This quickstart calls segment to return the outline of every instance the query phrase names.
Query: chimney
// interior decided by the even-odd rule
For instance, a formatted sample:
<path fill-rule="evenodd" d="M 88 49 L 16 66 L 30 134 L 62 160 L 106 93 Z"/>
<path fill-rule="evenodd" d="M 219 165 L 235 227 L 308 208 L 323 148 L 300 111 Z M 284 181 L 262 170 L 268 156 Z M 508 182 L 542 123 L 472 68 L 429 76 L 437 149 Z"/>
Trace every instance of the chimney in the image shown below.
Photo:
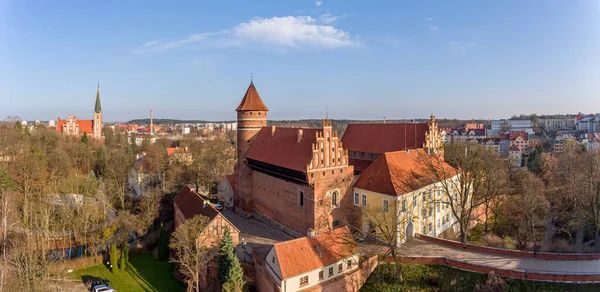
<path fill-rule="evenodd" d="M 297 136 L 297 144 L 299 144 L 303 137 L 303 131 L 302 129 L 298 129 Z"/>
<path fill-rule="evenodd" d="M 150 110 L 150 135 L 153 135 L 154 132 L 153 127 L 153 110 Z"/>
<path fill-rule="evenodd" d="M 275 132 L 276 126 L 273 125 L 271 131 L 271 137 L 273 137 Z"/>
<path fill-rule="evenodd" d="M 307 237 L 312 238 L 314 238 L 315 234 L 314 233 L 314 229 L 310 228 L 309 228 L 307 232 Z"/>

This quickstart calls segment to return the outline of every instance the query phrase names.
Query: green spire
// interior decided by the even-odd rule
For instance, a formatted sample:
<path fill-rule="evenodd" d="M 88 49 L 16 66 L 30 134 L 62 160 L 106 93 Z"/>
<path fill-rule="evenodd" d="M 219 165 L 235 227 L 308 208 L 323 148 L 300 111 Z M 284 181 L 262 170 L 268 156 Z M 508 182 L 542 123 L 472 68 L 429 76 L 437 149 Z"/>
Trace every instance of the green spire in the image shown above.
<path fill-rule="evenodd" d="M 101 109 L 100 96 L 99 81 L 98 84 L 96 99 L 94 113 L 101 113 L 102 111 Z"/>

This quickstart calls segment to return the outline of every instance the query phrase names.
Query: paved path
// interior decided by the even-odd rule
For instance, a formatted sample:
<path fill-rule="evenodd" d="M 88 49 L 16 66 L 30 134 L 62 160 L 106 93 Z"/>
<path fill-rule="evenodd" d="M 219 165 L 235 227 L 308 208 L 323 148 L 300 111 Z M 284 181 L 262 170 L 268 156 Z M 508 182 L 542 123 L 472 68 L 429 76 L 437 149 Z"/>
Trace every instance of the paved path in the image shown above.
<path fill-rule="evenodd" d="M 406 256 L 444 256 L 453 259 L 463 261 L 469 263 L 489 266 L 501 269 L 514 269 L 552 273 L 568 274 L 571 273 L 591 273 L 596 274 L 600 273 L 600 259 L 594 260 L 548 260 L 532 258 L 524 258 L 484 253 L 456 248 L 446 246 L 418 239 L 416 238 L 402 245 L 402 253 Z"/>

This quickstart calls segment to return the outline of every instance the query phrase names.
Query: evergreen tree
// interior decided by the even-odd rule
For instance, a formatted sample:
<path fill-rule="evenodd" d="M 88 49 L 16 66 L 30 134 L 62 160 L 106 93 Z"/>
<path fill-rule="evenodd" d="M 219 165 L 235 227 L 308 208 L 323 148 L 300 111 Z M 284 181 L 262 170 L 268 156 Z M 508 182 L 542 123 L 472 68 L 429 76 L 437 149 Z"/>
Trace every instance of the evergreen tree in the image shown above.
<path fill-rule="evenodd" d="M 224 235 L 220 243 L 219 250 L 219 264 L 218 277 L 221 284 L 225 283 L 227 281 L 229 272 L 232 266 L 232 261 L 236 256 L 235 252 L 237 247 L 234 245 L 232 237 L 229 228 L 225 227 Z"/>
<path fill-rule="evenodd" d="M 160 233 L 159 243 L 158 250 L 158 256 L 159 260 L 167 260 L 169 255 L 169 236 L 166 229 L 164 227 L 162 223 L 161 222 Z"/>
<path fill-rule="evenodd" d="M 85 131 L 83 135 L 81 138 L 81 142 L 85 144 L 88 144 L 88 139 L 87 134 Z"/>
<path fill-rule="evenodd" d="M 99 150 L 97 159 L 95 163 L 95 167 L 94 168 L 96 176 L 99 177 L 103 176 L 106 172 L 107 163 L 107 159 L 106 155 L 105 148 L 103 145 Z"/>
<path fill-rule="evenodd" d="M 227 277 L 227 281 L 223 285 L 223 291 L 230 292 L 243 292 L 244 290 L 245 282 L 243 278 L 243 270 L 239 261 L 237 257 L 233 257 L 231 263 L 231 267 L 229 271 Z"/>
<path fill-rule="evenodd" d="M 111 270 L 114 274 L 118 274 L 119 269 L 118 264 L 118 260 L 116 244 L 114 242 L 111 246 L 110 253 L 110 258 Z"/>
<path fill-rule="evenodd" d="M 120 263 L 119 261 L 120 269 L 124 271 L 128 262 L 128 244 L 126 241 L 123 246 L 123 248 L 121 252 Z"/>

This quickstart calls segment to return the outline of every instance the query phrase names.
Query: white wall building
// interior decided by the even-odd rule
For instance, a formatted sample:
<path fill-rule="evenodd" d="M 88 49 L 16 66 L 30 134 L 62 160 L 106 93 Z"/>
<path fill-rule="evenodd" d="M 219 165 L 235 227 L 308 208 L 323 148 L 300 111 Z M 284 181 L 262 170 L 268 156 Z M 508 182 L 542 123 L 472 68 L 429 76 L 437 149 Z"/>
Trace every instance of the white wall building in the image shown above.
<path fill-rule="evenodd" d="M 509 120 L 504 119 L 500 120 L 491 120 L 491 129 L 488 133 L 488 135 L 496 135 L 500 134 L 503 128 L 507 124 L 510 128 L 511 132 L 527 132 L 530 136 L 534 134 L 532 125 L 531 120 Z"/>

